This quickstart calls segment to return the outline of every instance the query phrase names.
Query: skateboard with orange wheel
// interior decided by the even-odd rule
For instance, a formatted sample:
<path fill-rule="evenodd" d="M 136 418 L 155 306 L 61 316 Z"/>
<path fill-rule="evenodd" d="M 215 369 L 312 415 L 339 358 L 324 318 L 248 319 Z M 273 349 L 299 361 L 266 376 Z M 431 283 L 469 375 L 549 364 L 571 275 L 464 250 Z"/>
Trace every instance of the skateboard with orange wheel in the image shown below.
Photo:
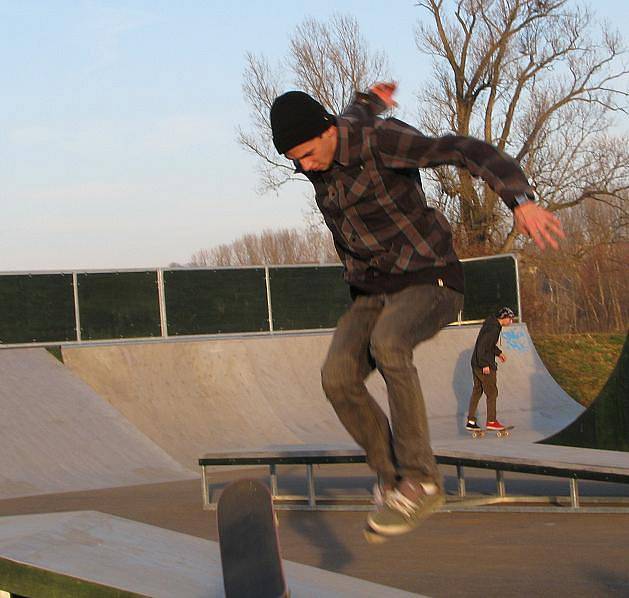
<path fill-rule="evenodd" d="M 471 434 L 473 438 L 483 438 L 487 432 L 491 432 L 495 433 L 497 437 L 501 438 L 506 437 L 510 435 L 510 430 L 514 429 L 515 426 L 511 425 L 498 430 L 496 430 L 489 428 L 481 428 L 474 430 L 466 430 Z"/>

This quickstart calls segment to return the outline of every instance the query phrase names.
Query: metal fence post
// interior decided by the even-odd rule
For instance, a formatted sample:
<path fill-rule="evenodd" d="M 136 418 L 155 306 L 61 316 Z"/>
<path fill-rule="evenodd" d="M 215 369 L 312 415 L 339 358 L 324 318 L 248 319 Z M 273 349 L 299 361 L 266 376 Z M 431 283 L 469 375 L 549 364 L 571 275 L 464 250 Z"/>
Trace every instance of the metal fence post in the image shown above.
<path fill-rule="evenodd" d="M 163 269 L 159 268 L 157 270 L 158 301 L 160 317 L 161 336 L 164 338 L 168 337 L 168 330 L 166 308 Z"/>
<path fill-rule="evenodd" d="M 268 266 L 265 266 L 265 278 L 266 292 L 268 313 L 269 327 L 269 331 L 272 332 L 274 331 L 273 323 L 272 302 L 270 284 L 270 270 Z"/>
<path fill-rule="evenodd" d="M 79 306 L 78 280 L 77 272 L 72 272 L 73 296 L 74 302 L 75 316 L 76 338 L 77 342 L 81 342 L 81 324 Z"/>

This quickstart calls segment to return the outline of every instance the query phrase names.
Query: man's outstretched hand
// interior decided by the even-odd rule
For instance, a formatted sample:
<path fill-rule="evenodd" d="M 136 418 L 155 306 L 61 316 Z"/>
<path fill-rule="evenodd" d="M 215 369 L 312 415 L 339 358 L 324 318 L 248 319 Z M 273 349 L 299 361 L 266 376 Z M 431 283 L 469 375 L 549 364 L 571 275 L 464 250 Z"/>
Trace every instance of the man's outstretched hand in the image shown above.
<path fill-rule="evenodd" d="M 552 213 L 533 202 L 532 202 L 514 208 L 514 217 L 517 231 L 531 237 L 540 249 L 544 250 L 547 242 L 554 249 L 558 249 L 557 238 L 566 238 L 559 221 Z"/>
<path fill-rule="evenodd" d="M 397 82 L 378 82 L 369 89 L 380 98 L 387 107 L 388 108 L 392 108 L 397 106 L 397 102 L 393 99 L 393 95 L 397 88 Z"/>

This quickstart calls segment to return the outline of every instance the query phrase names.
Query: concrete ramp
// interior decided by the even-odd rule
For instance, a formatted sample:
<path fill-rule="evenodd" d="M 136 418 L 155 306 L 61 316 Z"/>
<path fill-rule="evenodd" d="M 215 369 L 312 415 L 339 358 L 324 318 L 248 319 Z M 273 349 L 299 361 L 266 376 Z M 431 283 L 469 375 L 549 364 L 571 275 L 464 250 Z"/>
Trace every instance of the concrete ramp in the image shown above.
<path fill-rule="evenodd" d="M 525 325 L 517 324 L 503 329 L 500 341 L 501 348 L 507 357 L 507 362 L 498 366 L 498 415 L 500 420 L 516 426 L 512 435 L 521 441 L 536 442 L 543 439 L 566 426 L 585 410 L 563 390 L 554 380 L 539 357 Z M 444 330 L 436 337 L 416 350 L 415 358 L 428 408 L 433 443 L 442 443 L 470 437 L 464 428 L 465 419 L 472 387 L 470 359 L 480 326 L 463 326 Z M 479 406 L 479 420 L 484 423 L 486 405 L 483 397 Z"/>
<path fill-rule="evenodd" d="M 320 370 L 332 335 L 327 333 L 230 338 L 208 340 L 100 346 L 68 347 L 63 352 L 66 365 L 123 414 L 130 422 L 184 466 L 196 469 L 198 457 L 210 452 L 277 445 L 353 444 L 321 391 Z M 584 410 L 555 383 L 537 355 L 525 325 L 515 325 L 503 331 L 502 347 L 509 359 L 499 371 L 499 413 L 501 418 L 517 427 L 513 436 L 528 442 L 538 441 L 563 428 Z M 416 349 L 415 357 L 430 418 L 432 441 L 439 444 L 469 437 L 463 426 L 472 383 L 469 361 L 479 326 L 450 327 Z M 386 410 L 386 386 L 379 374 L 373 373 L 367 385 Z"/>
<path fill-rule="evenodd" d="M 52 514 L 26 515 L 0 518 L 0 590 L 26 596 L 108 596 L 120 598 L 147 596 L 158 598 L 204 598 L 224 596 L 219 545 L 214 542 L 97 512 L 84 511 Z M 284 560 L 284 567 L 288 585 L 294 598 L 353 597 L 410 597 L 419 595 Z"/>
<path fill-rule="evenodd" d="M 352 442 L 322 393 L 320 379 L 320 370 L 331 336 L 313 335 L 238 338 L 204 341 L 73 347 L 63 349 L 64 363 L 118 410 L 135 426 L 187 468 L 198 470 L 198 457 L 208 451 L 261 445 Z"/>
<path fill-rule="evenodd" d="M 109 403 L 97 395 L 88 385 L 73 374 L 43 348 L 0 349 L 0 435 L 2 446 L 0 453 L 0 499 L 37 494 L 65 492 L 189 479 L 195 477 L 123 418 Z"/>

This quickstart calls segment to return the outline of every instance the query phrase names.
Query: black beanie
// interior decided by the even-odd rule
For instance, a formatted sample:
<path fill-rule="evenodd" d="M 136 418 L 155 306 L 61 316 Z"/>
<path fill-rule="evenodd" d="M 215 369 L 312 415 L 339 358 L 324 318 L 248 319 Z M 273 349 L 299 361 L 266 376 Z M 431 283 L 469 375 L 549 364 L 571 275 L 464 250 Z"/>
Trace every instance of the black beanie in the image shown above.
<path fill-rule="evenodd" d="M 327 112 L 322 105 L 309 95 L 300 91 L 289 91 L 277 97 L 273 103 L 270 113 L 270 118 L 274 145 L 279 154 L 283 154 L 292 148 L 318 136 L 335 123 L 334 117 Z"/>

